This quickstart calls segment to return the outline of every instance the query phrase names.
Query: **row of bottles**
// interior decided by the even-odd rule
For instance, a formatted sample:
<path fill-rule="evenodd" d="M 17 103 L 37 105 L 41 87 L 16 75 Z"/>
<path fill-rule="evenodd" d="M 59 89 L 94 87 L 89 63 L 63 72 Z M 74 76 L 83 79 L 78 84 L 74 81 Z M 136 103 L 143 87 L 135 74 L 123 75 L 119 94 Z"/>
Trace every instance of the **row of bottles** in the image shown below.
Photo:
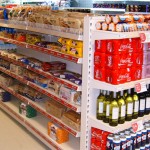
<path fill-rule="evenodd" d="M 128 129 L 124 131 L 122 131 L 116 134 L 109 134 L 107 138 L 107 141 L 106 150 L 117 150 L 115 149 L 120 150 L 150 150 L 150 122 L 146 122 L 144 123 L 144 127 L 143 129 L 136 132 L 133 132 L 132 128 L 130 129 Z"/>
<path fill-rule="evenodd" d="M 147 88 L 149 89 L 145 92 L 137 94 L 135 90 L 136 89 L 131 89 L 119 92 L 112 92 L 101 90 L 99 95 L 97 99 L 97 119 L 99 120 L 103 120 L 103 122 L 108 123 L 109 123 L 110 126 L 117 126 L 118 124 L 122 124 L 126 121 L 130 121 L 139 117 L 143 117 L 144 115 L 148 115 L 150 112 L 150 88 Z"/>

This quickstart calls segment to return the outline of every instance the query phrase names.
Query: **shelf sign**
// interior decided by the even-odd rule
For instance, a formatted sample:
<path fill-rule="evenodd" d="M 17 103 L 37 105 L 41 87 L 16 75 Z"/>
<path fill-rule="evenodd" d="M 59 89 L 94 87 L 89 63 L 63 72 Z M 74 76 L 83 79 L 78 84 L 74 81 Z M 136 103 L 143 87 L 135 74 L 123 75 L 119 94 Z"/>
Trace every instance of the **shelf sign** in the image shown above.
<path fill-rule="evenodd" d="M 142 120 L 140 120 L 138 121 L 131 124 L 133 125 L 131 125 L 134 132 L 136 133 L 138 131 L 142 130 L 144 128 Z"/>
<path fill-rule="evenodd" d="M 150 42 L 150 34 L 148 33 L 139 33 L 141 41 L 142 42 Z"/>
<path fill-rule="evenodd" d="M 146 85 L 143 81 L 142 83 L 137 83 L 135 84 L 135 88 L 137 93 L 141 93 L 147 91 Z"/>

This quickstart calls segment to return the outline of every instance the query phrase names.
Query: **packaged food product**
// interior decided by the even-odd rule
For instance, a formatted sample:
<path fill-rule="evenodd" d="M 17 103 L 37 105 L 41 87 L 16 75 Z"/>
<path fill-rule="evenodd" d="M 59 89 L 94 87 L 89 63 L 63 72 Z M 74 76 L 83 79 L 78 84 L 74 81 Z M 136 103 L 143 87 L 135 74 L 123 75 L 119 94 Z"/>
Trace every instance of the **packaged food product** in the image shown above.
<path fill-rule="evenodd" d="M 36 44 L 37 42 L 41 42 L 42 38 L 42 36 L 34 34 L 26 34 L 26 42 L 30 44 Z"/>
<path fill-rule="evenodd" d="M 40 86 L 44 88 L 48 88 L 49 81 L 50 80 L 46 78 L 41 75 L 38 75 L 36 78 L 35 83 Z"/>
<path fill-rule="evenodd" d="M 10 64 L 10 71 L 16 74 L 17 75 L 22 76 L 23 74 L 24 67 L 23 69 L 23 67 L 12 64 Z"/>
<path fill-rule="evenodd" d="M 106 53 L 96 52 L 94 54 L 94 65 L 99 65 L 97 66 L 104 67 L 106 64 Z"/>
<path fill-rule="evenodd" d="M 61 84 L 56 82 L 52 79 L 49 79 L 48 86 L 48 88 L 57 94 L 59 93 L 60 88 Z"/>
<path fill-rule="evenodd" d="M 58 143 L 60 144 L 68 141 L 69 139 L 69 133 L 65 130 L 57 126 L 51 122 L 48 122 L 48 135 L 54 140 Z"/>
<path fill-rule="evenodd" d="M 81 115 L 77 113 L 72 110 L 68 110 L 70 111 L 65 112 L 63 115 L 61 120 L 69 126 L 74 129 L 78 131 L 80 131 L 81 119 Z"/>
<path fill-rule="evenodd" d="M 38 75 L 35 73 L 26 69 L 24 69 L 23 73 L 23 77 L 27 80 L 32 81 L 30 82 L 36 83 L 36 79 Z"/>
<path fill-rule="evenodd" d="M 29 63 L 27 64 L 30 66 L 34 68 L 39 69 L 41 68 L 42 62 L 39 60 L 35 58 L 30 58 L 32 57 L 28 58 L 27 58 Z"/>
<path fill-rule="evenodd" d="M 28 118 L 32 118 L 36 116 L 37 116 L 37 112 L 34 108 L 27 104 L 23 103 L 22 102 L 19 106 L 19 113 L 26 116 Z"/>
<path fill-rule="evenodd" d="M 19 32 L 21 33 L 17 32 L 14 37 L 14 41 L 15 40 L 22 42 L 26 42 L 26 35 L 27 34 L 23 33 Z"/>
<path fill-rule="evenodd" d="M 10 65 L 11 63 L 5 60 L 1 59 L 0 60 L 0 66 L 1 66 L 7 69 L 10 69 Z"/>
<path fill-rule="evenodd" d="M 11 86 L 14 82 L 14 79 L 9 76 L 5 74 L 1 74 L 0 77 L 0 83 L 7 87 Z"/>
<path fill-rule="evenodd" d="M 57 70 L 65 70 L 66 68 L 66 64 L 62 62 L 58 61 L 55 61 L 51 62 L 43 62 L 41 67 L 42 67 L 43 72 L 44 71 Z"/>
<path fill-rule="evenodd" d="M 46 111 L 52 115 L 60 119 L 61 119 L 62 116 L 65 111 L 67 110 L 65 106 L 53 100 L 48 100 L 47 102 L 46 100 L 45 106 L 46 104 L 45 108 L 46 106 Z"/>
<path fill-rule="evenodd" d="M 126 15 L 122 14 L 124 15 L 117 15 L 112 17 L 112 20 L 114 24 L 116 24 L 122 22 L 127 22 L 125 23 L 129 22 L 133 22 L 133 16 L 129 14 L 130 15 Z"/>
<path fill-rule="evenodd" d="M 75 91 L 66 87 L 62 85 L 60 88 L 59 95 L 59 97 L 64 99 L 65 100 L 70 101 L 68 102 L 72 102 L 78 105 L 81 105 L 81 92 Z"/>

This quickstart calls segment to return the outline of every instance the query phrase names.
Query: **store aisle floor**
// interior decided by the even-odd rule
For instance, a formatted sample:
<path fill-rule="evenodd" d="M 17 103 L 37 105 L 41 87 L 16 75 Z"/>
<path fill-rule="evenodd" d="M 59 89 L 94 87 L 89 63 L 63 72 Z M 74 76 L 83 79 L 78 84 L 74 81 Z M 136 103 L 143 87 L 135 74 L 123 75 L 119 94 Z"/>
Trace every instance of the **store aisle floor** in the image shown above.
<path fill-rule="evenodd" d="M 20 124 L 10 117 L 4 112 L 0 109 L 0 150 L 51 150 L 42 143 L 34 136 L 29 132 L 22 126 Z"/>

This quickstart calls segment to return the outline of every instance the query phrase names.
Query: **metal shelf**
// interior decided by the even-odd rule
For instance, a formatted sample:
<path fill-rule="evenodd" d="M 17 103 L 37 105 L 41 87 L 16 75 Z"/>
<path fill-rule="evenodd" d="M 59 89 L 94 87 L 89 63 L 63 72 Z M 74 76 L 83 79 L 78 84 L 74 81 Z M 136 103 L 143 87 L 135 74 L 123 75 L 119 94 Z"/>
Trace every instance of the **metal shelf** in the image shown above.
<path fill-rule="evenodd" d="M 97 30 L 92 30 L 92 40 L 99 40 L 118 39 L 131 38 L 135 38 L 140 37 L 140 33 L 149 34 L 150 32 L 150 31 L 141 31 L 127 32 L 113 32 L 109 31 Z"/>
<path fill-rule="evenodd" d="M 82 58 L 75 57 L 64 53 L 59 52 L 56 48 L 56 50 L 52 49 L 45 48 L 30 44 L 23 42 L 17 41 L 15 40 L 2 37 L 0 37 L 0 41 L 1 39 L 2 41 L 18 45 L 19 46 L 27 48 L 30 48 L 36 51 L 37 51 L 50 55 L 64 59 L 65 59 L 78 64 L 82 64 Z"/>
<path fill-rule="evenodd" d="M 143 116 L 145 117 L 140 117 L 136 119 L 134 119 L 131 121 L 127 121 L 123 124 L 119 124 L 118 126 L 114 127 L 111 126 L 107 123 L 102 122 L 104 121 L 99 120 L 95 119 L 97 118 L 93 116 L 89 116 L 89 125 L 90 127 L 94 127 L 99 129 L 113 133 L 117 133 L 126 129 L 130 129 L 128 128 L 132 127 L 131 124 L 141 120 L 144 122 L 150 120 L 150 114 L 148 115 Z"/>
<path fill-rule="evenodd" d="M 4 56 L 3 57 L 0 53 L 0 58 L 1 58 L 12 63 L 16 65 L 18 65 L 34 72 L 41 75 L 41 74 L 45 77 L 49 79 L 55 80 L 54 81 L 64 85 L 71 89 L 78 91 L 81 91 L 82 89 L 82 87 L 77 85 L 78 84 L 75 84 L 64 79 L 58 78 L 54 76 L 47 72 L 44 72 L 44 71 L 40 69 L 36 69 L 24 64 L 21 62 Z"/>
<path fill-rule="evenodd" d="M 45 108 L 45 104 L 43 103 L 34 102 L 27 98 L 13 91 L 12 89 L 5 86 L 1 84 L 0 83 L 0 87 L 7 91 L 20 100 L 28 104 L 38 111 L 39 112 L 44 116 L 51 120 L 59 125 L 64 128 L 70 133 L 74 136 L 76 137 L 80 137 L 80 132 L 77 131 L 64 124 L 61 120 L 53 116 L 47 112 L 46 112 Z"/>
<path fill-rule="evenodd" d="M 58 38 L 61 34 L 61 37 L 74 39 L 75 40 L 81 40 L 81 41 L 83 40 L 83 36 L 81 32 L 80 34 L 80 30 L 76 29 L 72 29 L 60 27 L 59 26 L 57 27 L 51 26 L 52 28 L 56 28 L 56 30 L 50 29 L 46 29 L 44 25 L 45 24 L 40 24 L 32 23 L 32 26 L 30 26 L 30 23 L 26 22 L 19 21 L 15 20 L 8 20 L 0 19 L 0 26 L 3 27 L 13 28 L 18 29 L 30 31 L 40 33 L 56 36 L 58 36 Z M 64 29 L 67 32 L 63 32 Z M 76 33 L 70 33 L 72 32 L 78 32 Z"/>
<path fill-rule="evenodd" d="M 139 83 L 144 83 L 146 86 L 146 84 L 150 84 L 150 78 L 145 78 L 147 79 L 143 79 L 129 82 L 123 84 L 115 85 L 114 85 L 104 82 L 93 79 L 91 79 L 90 86 L 91 88 L 98 89 L 106 90 L 111 91 L 117 92 L 120 91 L 132 88 L 135 88 L 135 85 Z"/>
<path fill-rule="evenodd" d="M 68 149 L 70 150 L 79 149 L 79 139 L 75 138 L 74 137 L 70 135 L 69 140 L 68 142 L 61 144 L 59 144 L 51 138 L 49 136 L 47 133 L 47 124 L 49 121 L 49 120 L 40 115 L 36 116 L 38 117 L 31 118 L 27 118 L 19 113 L 18 108 L 18 101 L 14 100 L 11 101 L 6 103 L 0 101 L 0 107 L 7 113 L 11 116 L 26 128 L 34 135 L 38 138 L 50 148 L 53 150 L 55 149 L 62 150 Z"/>
<path fill-rule="evenodd" d="M 0 67 L 0 71 L 1 71 L 12 77 L 16 79 L 22 83 L 31 87 L 32 88 L 33 88 L 43 94 L 55 100 L 65 106 L 77 112 L 81 112 L 81 107 L 70 102 L 65 101 L 67 100 L 61 99 L 60 99 L 58 95 L 53 92 L 51 92 L 51 91 L 41 87 L 37 85 L 36 84 L 24 79 L 24 78 L 15 74 L 4 68 Z"/>

